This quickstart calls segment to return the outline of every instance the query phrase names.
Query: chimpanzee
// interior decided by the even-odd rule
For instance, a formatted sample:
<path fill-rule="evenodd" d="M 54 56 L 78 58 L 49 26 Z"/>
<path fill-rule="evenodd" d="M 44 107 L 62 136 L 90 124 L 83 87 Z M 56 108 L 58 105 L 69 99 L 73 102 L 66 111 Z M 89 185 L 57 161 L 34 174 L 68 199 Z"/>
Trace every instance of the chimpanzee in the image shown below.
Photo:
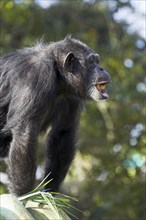
<path fill-rule="evenodd" d="M 0 58 L 0 157 L 9 156 L 9 166 L 8 171 L 10 184 L 9 188 L 11 192 L 19 196 L 33 189 L 35 177 L 38 139 L 38 135 L 47 130 L 50 125 L 51 129 L 48 136 L 47 141 L 46 161 L 45 176 L 50 173 L 49 179 L 53 179 L 46 188 L 50 191 L 58 191 L 61 183 L 64 179 L 75 154 L 80 114 L 82 107 L 86 100 L 92 99 L 96 101 L 104 100 L 108 99 L 108 94 L 106 93 L 105 86 L 110 80 L 110 76 L 99 64 L 99 55 L 82 42 L 67 35 L 66 39 L 48 44 L 41 41 L 32 47 L 22 49 L 6 54 Z"/>

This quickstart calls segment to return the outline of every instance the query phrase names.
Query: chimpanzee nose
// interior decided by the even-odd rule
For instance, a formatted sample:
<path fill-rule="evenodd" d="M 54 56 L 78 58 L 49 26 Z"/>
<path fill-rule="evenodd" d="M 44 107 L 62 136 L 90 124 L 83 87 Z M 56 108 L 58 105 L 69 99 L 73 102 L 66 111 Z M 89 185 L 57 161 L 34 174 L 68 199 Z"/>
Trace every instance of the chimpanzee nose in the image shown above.
<path fill-rule="evenodd" d="M 102 68 L 99 70 L 101 71 L 99 75 L 97 79 L 98 83 L 103 82 L 110 82 L 110 76 L 108 72 L 107 72 Z M 101 69 L 102 69 L 103 70 L 101 70 Z"/>

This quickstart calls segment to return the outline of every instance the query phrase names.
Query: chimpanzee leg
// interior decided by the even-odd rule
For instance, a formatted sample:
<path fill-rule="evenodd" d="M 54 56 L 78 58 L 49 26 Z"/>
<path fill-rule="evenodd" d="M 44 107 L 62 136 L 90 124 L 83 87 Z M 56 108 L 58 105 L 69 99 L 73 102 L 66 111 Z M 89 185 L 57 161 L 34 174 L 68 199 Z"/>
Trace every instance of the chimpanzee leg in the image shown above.
<path fill-rule="evenodd" d="M 68 114 L 66 114 L 66 110 L 60 117 L 60 120 L 56 121 L 53 125 L 52 129 L 48 137 L 47 150 L 46 168 L 45 172 L 45 176 L 46 176 L 50 173 L 46 181 L 52 179 L 53 179 L 45 188 L 45 189 L 53 192 L 54 191 L 58 191 L 61 183 L 64 179 L 72 161 L 73 160 L 76 149 L 76 142 L 78 129 L 79 115 L 79 110 L 78 106 L 75 106 L 71 105 Z"/>
<path fill-rule="evenodd" d="M 18 196 L 19 196 L 28 192 L 32 190 L 33 188 L 35 178 L 36 164 L 36 154 L 37 148 L 36 150 L 37 144 L 37 133 L 35 128 L 29 124 L 24 127 L 21 127 L 20 129 L 12 131 L 13 137 L 13 138 L 10 149 L 9 156 L 9 170 L 10 187 L 10 191 Z"/>

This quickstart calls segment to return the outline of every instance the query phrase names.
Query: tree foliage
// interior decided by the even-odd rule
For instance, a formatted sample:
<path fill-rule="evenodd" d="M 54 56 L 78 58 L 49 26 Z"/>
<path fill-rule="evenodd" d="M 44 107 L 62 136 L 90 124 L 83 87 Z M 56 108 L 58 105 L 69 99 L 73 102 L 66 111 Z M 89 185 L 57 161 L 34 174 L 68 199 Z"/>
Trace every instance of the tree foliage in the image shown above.
<path fill-rule="evenodd" d="M 30 44 L 43 36 L 48 41 L 55 41 L 64 37 L 69 33 L 83 41 L 84 41 L 101 55 L 101 65 L 110 72 L 112 78 L 112 82 L 108 89 L 110 94 L 110 101 L 103 103 L 89 103 L 82 115 L 81 121 L 80 142 L 80 151 L 67 179 L 66 185 L 70 193 L 79 195 L 80 205 L 85 212 L 84 217 L 80 215 L 80 219 L 84 219 L 88 220 L 92 219 L 135 220 L 139 219 L 144 220 L 146 216 L 145 206 L 146 204 L 146 198 L 145 177 L 146 173 L 145 158 L 146 153 L 145 118 L 145 105 L 146 77 L 144 74 L 146 67 L 144 48 L 145 40 L 136 33 L 128 33 L 128 26 L 126 22 L 117 22 L 114 18 L 114 13 L 124 7 L 131 8 L 130 1 L 117 1 L 113 8 L 109 6 L 108 1 L 89 1 L 77 0 L 71 1 L 63 0 L 57 1 L 49 7 L 44 9 L 38 4 L 32 0 L 20 0 L 22 1 L 3 0 L 1 3 L 1 33 L 0 38 L 1 54 Z"/>

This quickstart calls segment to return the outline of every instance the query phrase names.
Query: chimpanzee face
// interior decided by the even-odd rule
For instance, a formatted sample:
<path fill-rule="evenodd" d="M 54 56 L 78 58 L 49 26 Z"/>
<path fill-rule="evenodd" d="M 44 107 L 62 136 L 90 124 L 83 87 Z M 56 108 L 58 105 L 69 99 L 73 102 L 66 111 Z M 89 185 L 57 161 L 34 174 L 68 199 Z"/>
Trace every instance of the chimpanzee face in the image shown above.
<path fill-rule="evenodd" d="M 68 78 L 68 80 L 71 76 L 72 80 L 72 87 L 73 85 L 77 95 L 77 96 L 81 96 L 81 98 L 90 99 L 92 99 L 96 101 L 107 100 L 109 97 L 107 93 L 105 88 L 107 84 L 108 84 L 110 80 L 110 76 L 108 72 L 103 69 L 99 64 L 100 56 L 90 49 L 87 54 L 80 54 L 80 57 L 71 52 L 67 54 L 64 65 L 64 67 L 67 71 L 67 72 L 71 74 Z"/>
<path fill-rule="evenodd" d="M 110 76 L 108 72 L 103 69 L 99 64 L 99 62 L 100 58 L 98 54 L 94 53 L 91 53 L 87 58 L 86 60 L 87 64 L 85 65 L 89 66 L 87 68 L 89 72 L 90 75 L 88 77 L 89 79 L 89 87 L 87 93 L 88 97 L 96 101 L 105 100 L 107 100 L 109 97 L 107 93 L 105 88 L 107 84 L 108 84 L 110 80 Z M 88 75 L 88 73 L 86 74 Z"/>

